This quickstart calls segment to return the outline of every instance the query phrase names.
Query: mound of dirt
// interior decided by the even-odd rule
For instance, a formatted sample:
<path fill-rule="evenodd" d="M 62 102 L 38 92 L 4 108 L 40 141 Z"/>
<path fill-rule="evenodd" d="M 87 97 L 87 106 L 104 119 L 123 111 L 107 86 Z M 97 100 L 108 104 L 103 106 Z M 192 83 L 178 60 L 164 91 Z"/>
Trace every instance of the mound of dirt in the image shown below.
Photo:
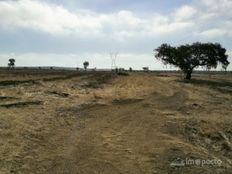
<path fill-rule="evenodd" d="M 137 99 L 133 98 L 131 99 L 116 99 L 111 102 L 114 104 L 122 105 L 127 104 L 131 104 L 140 102 L 144 100 L 145 99 Z"/>
<path fill-rule="evenodd" d="M 40 105 L 44 103 L 41 101 L 26 101 L 24 102 L 18 102 L 3 104 L 1 104 L 0 107 L 10 108 L 15 107 L 24 107 L 32 105 Z"/>
<path fill-rule="evenodd" d="M 19 98 L 7 96 L 0 96 L 0 101 L 3 100 L 14 100 Z"/>
<path fill-rule="evenodd" d="M 103 73 L 98 73 L 96 74 L 90 74 L 86 76 L 83 78 L 86 82 L 85 83 L 81 85 L 81 87 L 86 88 L 101 88 L 103 84 L 105 84 L 109 83 L 114 79 L 115 75 L 116 74 L 110 73 L 101 74 Z"/>
<path fill-rule="evenodd" d="M 179 92 L 175 92 L 173 95 L 169 96 L 163 95 L 159 93 L 153 93 L 149 99 L 154 105 L 156 107 L 163 109 L 175 110 L 179 108 L 183 107 L 188 100 L 188 93 L 185 91 L 177 91 Z"/>
<path fill-rule="evenodd" d="M 46 93 L 48 94 L 55 95 L 55 96 L 67 98 L 69 95 L 70 94 L 62 92 L 52 91 L 47 91 Z"/>

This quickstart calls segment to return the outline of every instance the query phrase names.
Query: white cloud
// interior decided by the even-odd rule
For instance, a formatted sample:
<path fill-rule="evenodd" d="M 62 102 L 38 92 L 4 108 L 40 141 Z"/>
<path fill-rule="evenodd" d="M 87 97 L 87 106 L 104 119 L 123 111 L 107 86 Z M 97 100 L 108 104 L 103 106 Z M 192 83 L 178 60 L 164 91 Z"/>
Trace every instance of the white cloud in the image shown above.
<path fill-rule="evenodd" d="M 27 28 L 41 31 L 56 35 L 63 34 L 67 34 L 71 32 L 81 32 L 83 33 L 89 30 L 93 31 L 101 27 L 99 21 L 94 18 L 87 12 L 82 12 L 78 15 L 72 14 L 66 9 L 61 6 L 53 5 L 42 2 L 37 1 L 23 0 L 17 1 L 0 1 L 0 14 L 1 26 L 7 28 L 16 27 Z"/>
<path fill-rule="evenodd" d="M 232 3 L 232 1 L 230 0 L 202 0 L 201 3 L 205 6 L 209 8 L 206 10 L 220 10 L 225 8 L 229 9 L 231 7 Z"/>
<path fill-rule="evenodd" d="M 139 12 L 122 10 L 110 13 L 104 13 L 96 12 L 84 9 L 79 9 L 75 11 L 70 11 L 63 6 L 43 1 L 35 0 L 5 0 L 0 2 L 0 30 L 8 34 L 9 30 L 18 33 L 18 29 L 26 29 L 45 33 L 46 38 L 41 39 L 42 45 L 47 38 L 47 33 L 54 36 L 52 43 L 57 42 L 62 42 L 67 43 L 67 47 L 72 47 L 66 51 L 62 51 L 64 44 L 60 47 L 55 44 L 54 49 L 50 50 L 35 49 L 34 51 L 43 52 L 56 52 L 66 53 L 71 51 L 75 53 L 80 52 L 80 55 L 74 54 L 40 54 L 34 53 L 20 54 L 16 55 L 17 64 L 22 66 L 31 65 L 44 65 L 44 61 L 48 65 L 55 65 L 72 66 L 78 63 L 81 67 L 83 58 L 91 57 L 94 59 L 88 59 L 93 67 L 110 67 L 109 54 L 93 54 L 96 52 L 113 49 L 126 52 L 140 52 L 140 54 L 133 53 L 121 54 L 118 61 L 119 66 L 129 65 L 133 62 L 131 66 L 139 67 L 151 65 L 154 68 L 163 66 L 154 62 L 154 57 L 149 54 L 141 54 L 154 48 L 165 41 L 171 44 L 177 44 L 186 43 L 194 41 L 212 41 L 216 40 L 223 41 L 226 45 L 227 49 L 231 48 L 229 39 L 232 39 L 232 9 L 232 0 L 194 0 L 191 4 L 180 6 L 168 14 L 154 13 L 147 12 L 140 14 Z M 80 45 L 77 52 L 74 46 L 77 42 Z M 10 50 L 14 50 L 17 44 L 13 46 L 9 44 Z M 1 57 L 0 62 L 3 66 L 7 62 L 1 63 L 5 58 Z M 25 41 L 26 48 L 31 41 Z M 24 52 L 30 51 L 31 47 L 26 50 L 21 50 Z M 88 49 L 89 53 L 83 53 Z"/>
<path fill-rule="evenodd" d="M 224 36 L 227 32 L 227 36 L 231 37 L 231 33 L 232 23 L 230 22 L 232 17 L 232 0 L 210 0 L 194 1 L 197 3 L 188 5 L 184 5 L 178 8 L 173 12 L 167 15 L 155 14 L 148 14 L 141 16 L 135 12 L 122 10 L 114 13 L 99 13 L 87 10 L 80 9 L 75 12 L 71 12 L 62 6 L 42 1 L 22 0 L 18 0 L 16 1 L 0 1 L 0 28 L 4 28 L 7 30 L 17 30 L 17 28 L 25 28 L 47 33 L 57 36 L 69 35 L 93 37 L 93 36 L 102 37 L 108 36 L 118 40 L 124 40 L 138 35 L 147 36 L 157 36 L 169 34 L 176 34 L 177 32 L 191 30 L 192 33 L 198 33 L 199 35 L 213 37 L 219 37 Z M 214 29 L 219 27 L 217 26 L 223 26 L 223 29 Z"/>
<path fill-rule="evenodd" d="M 232 1 L 230 0 L 203 0 L 201 1 L 196 1 L 195 7 L 196 6 L 197 7 L 199 12 L 199 17 L 198 15 L 194 22 L 195 22 L 196 27 L 194 33 L 197 33 L 197 36 L 200 37 L 209 38 L 207 39 L 215 38 L 227 40 L 228 38 L 232 37 L 232 31 L 231 33 L 232 24 L 231 20 L 232 16 L 232 10 L 231 12 L 232 6 Z"/>
<path fill-rule="evenodd" d="M 210 29 L 205 31 L 204 31 L 199 34 L 203 36 L 205 37 L 212 38 L 213 38 L 225 36 L 227 33 L 227 31 L 223 29 Z"/>
<path fill-rule="evenodd" d="M 185 21 L 179 21 L 182 19 L 189 19 L 195 12 L 193 8 L 185 6 L 177 10 L 176 17 L 177 15 L 177 21 L 172 21 L 170 16 L 165 16 L 157 14 L 148 14 L 142 17 L 130 11 L 121 11 L 114 13 L 109 13 L 103 14 L 94 12 L 87 10 L 79 10 L 74 13 L 61 6 L 40 1 L 22 0 L 16 1 L 0 1 L 0 28 L 10 29 L 25 28 L 43 32 L 59 36 L 70 34 L 72 35 L 89 36 L 112 36 L 116 39 L 132 37 L 136 35 L 160 35 L 170 33 L 190 27 L 193 22 Z M 187 15 L 182 15 L 187 12 Z"/>
<path fill-rule="evenodd" d="M 196 15 L 197 11 L 196 9 L 190 6 L 186 5 L 183 6 L 176 10 L 175 14 L 174 15 L 175 20 L 180 21 L 189 20 L 187 19 L 191 19 L 195 16 L 193 15 Z"/>

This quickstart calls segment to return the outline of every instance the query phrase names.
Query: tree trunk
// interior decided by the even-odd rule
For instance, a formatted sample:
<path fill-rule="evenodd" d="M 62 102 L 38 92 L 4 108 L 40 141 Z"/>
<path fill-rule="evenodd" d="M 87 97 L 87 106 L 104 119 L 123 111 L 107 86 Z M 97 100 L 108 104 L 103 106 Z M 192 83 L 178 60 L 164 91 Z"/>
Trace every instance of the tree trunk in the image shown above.
<path fill-rule="evenodd" d="M 186 73 L 186 77 L 185 78 L 186 80 L 190 80 L 191 78 L 192 70 L 188 70 Z"/>

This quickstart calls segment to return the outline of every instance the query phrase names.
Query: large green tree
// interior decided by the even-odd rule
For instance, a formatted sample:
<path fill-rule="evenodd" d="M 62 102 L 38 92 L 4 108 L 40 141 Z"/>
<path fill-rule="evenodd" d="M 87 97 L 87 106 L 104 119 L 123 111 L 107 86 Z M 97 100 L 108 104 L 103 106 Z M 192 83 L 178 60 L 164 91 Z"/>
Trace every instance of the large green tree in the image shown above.
<path fill-rule="evenodd" d="M 200 66 L 203 66 L 207 68 L 207 69 L 216 68 L 220 62 L 222 66 L 225 70 L 229 64 L 228 57 L 226 53 L 226 49 L 222 47 L 219 43 L 201 43 L 197 42 L 190 45 L 188 44 L 175 47 L 168 44 L 163 44 L 159 47 L 155 49 L 154 48 L 155 57 L 159 60 L 161 60 L 165 65 L 169 64 L 179 68 L 186 74 L 185 78 L 189 80 L 191 79 L 191 75 L 194 69 Z"/>

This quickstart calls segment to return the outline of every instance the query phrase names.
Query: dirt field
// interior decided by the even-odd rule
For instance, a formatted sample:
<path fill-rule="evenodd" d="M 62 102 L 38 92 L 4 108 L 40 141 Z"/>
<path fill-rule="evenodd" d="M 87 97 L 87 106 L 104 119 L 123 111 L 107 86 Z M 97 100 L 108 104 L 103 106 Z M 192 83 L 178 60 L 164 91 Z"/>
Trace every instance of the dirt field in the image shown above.
<path fill-rule="evenodd" d="M 181 80 L 180 75 L 152 73 L 131 73 L 127 76 L 118 76 L 110 72 L 79 73 L 56 71 L 31 71 L 0 71 L 0 174 L 12 173 L 19 174 L 133 174 L 191 173 L 193 174 L 200 173 L 208 174 L 213 173 L 232 173 L 232 74 L 208 75 L 195 75 L 190 83 Z"/>

